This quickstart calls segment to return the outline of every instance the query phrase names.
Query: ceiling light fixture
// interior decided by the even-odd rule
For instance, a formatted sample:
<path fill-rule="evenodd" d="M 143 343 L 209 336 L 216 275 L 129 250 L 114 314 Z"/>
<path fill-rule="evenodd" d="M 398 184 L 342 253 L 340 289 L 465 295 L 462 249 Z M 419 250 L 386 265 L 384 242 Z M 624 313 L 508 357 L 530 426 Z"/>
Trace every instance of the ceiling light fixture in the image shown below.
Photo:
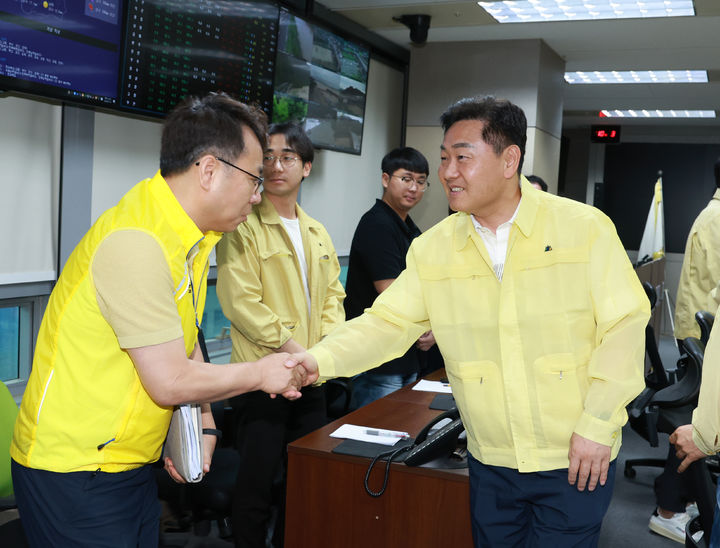
<path fill-rule="evenodd" d="M 707 70 L 665 70 L 643 71 L 577 71 L 565 73 L 565 81 L 570 84 L 634 84 L 657 83 L 708 83 Z"/>
<path fill-rule="evenodd" d="M 650 118 L 716 118 L 716 112 L 712 110 L 643 110 L 601 110 L 598 117 L 641 118 L 639 117 Z"/>
<path fill-rule="evenodd" d="M 693 0 L 505 0 L 503 1 L 478 1 L 477 3 L 500 23 L 506 23 L 552 21 L 585 20 L 689 16 L 695 16 Z"/>

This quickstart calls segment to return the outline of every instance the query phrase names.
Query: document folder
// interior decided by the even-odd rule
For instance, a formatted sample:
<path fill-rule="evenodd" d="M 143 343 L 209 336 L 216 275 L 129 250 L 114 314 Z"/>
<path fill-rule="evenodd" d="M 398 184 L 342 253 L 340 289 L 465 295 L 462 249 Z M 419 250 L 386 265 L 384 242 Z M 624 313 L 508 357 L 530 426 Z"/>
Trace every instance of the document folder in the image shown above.
<path fill-rule="evenodd" d="M 175 407 L 168 432 L 163 455 L 172 459 L 173 465 L 180 475 L 189 483 L 199 482 L 203 476 L 203 441 L 201 411 L 200 404 L 186 404 Z"/>

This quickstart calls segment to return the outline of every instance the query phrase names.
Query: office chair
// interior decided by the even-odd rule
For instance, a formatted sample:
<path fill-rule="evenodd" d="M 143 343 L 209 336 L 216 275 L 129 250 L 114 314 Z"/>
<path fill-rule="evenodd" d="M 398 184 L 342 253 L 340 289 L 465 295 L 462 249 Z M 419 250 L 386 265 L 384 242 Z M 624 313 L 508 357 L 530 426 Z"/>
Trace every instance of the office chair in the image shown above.
<path fill-rule="evenodd" d="M 352 383 L 351 379 L 344 377 L 329 379 L 325 384 L 326 412 L 329 423 L 349 413 L 352 397 Z"/>
<path fill-rule="evenodd" d="M 183 531 L 191 526 L 194 535 L 204 537 L 210 534 L 212 521 L 216 521 L 221 539 L 233 536 L 229 526 L 234 491 L 239 463 L 239 455 L 232 445 L 231 437 L 232 429 L 228 427 L 225 419 L 229 411 L 222 402 L 216 402 L 211 405 L 216 425 L 223 433 L 223 441 L 219 440 L 213 455 L 211 470 L 200 482 L 189 484 L 176 484 L 160 466 L 156 471 L 156 478 L 158 482 L 158 496 L 169 504 L 174 513 L 179 517 L 178 528 Z M 183 519 L 183 512 L 190 512 L 190 520 Z"/>
<path fill-rule="evenodd" d="M 662 362 L 658 349 L 656 336 L 652 325 L 649 321 L 645 329 L 645 349 L 649 364 L 648 370 L 646 374 L 646 386 L 650 387 L 656 390 L 662 389 L 670 384 L 670 380 L 667 371 Z M 642 285 L 650 302 L 651 311 L 654 310 L 657 303 L 657 294 L 653 286 L 648 282 L 643 282 Z"/>
<path fill-rule="evenodd" d="M 701 332 L 700 340 L 706 345 L 713 326 L 714 319 L 714 315 L 707 311 L 702 310 L 695 313 L 695 319 L 698 324 L 700 328 Z"/>
<path fill-rule="evenodd" d="M 646 325 L 645 334 L 645 345 L 648 367 L 645 377 L 646 388 L 628 407 L 628 414 L 631 427 L 647 440 L 646 429 L 643 425 L 634 424 L 638 419 L 631 416 L 631 407 L 637 402 L 639 404 L 652 394 L 666 387 L 671 384 L 670 376 L 662 363 L 657 344 L 653 326 L 650 322 Z M 641 459 L 628 459 L 625 464 L 624 475 L 629 478 L 634 478 L 636 474 L 634 467 L 639 466 L 648 466 L 664 468 L 666 459 L 656 458 L 643 458 Z M 657 300 L 657 293 L 650 282 L 643 282 L 642 285 L 650 302 L 651 310 L 654 310 Z M 643 431 L 637 431 L 638 427 Z M 677 375 L 673 374 L 673 378 Z"/>
<path fill-rule="evenodd" d="M 649 442 L 652 447 L 658 447 L 658 432 L 670 434 L 679 426 L 690 423 L 700 390 L 702 364 L 704 356 L 704 344 L 698 339 L 690 337 L 684 340 L 683 344 L 687 352 L 687 361 L 684 374 L 677 382 L 657 391 L 648 387 L 629 405 L 628 414 L 631 427 Z M 687 478 L 689 489 L 694 495 L 700 513 L 699 520 L 706 539 L 710 538 L 715 500 L 712 479 L 705 460 L 694 462 L 683 475 Z M 624 472 L 626 477 L 633 478 L 636 473 L 633 467 L 645 465 L 664 467 L 665 461 L 661 459 L 639 459 L 626 462 Z"/>
<path fill-rule="evenodd" d="M 12 438 L 15 420 L 18 413 L 18 408 L 11 393 L 5 384 L 0 381 L 0 453 L 2 457 L 0 461 L 0 512 L 16 509 L 11 473 L 9 450 Z M 10 548 L 25 548 L 27 543 L 20 519 L 14 518 L 0 526 L 0 537 L 3 547 Z"/>

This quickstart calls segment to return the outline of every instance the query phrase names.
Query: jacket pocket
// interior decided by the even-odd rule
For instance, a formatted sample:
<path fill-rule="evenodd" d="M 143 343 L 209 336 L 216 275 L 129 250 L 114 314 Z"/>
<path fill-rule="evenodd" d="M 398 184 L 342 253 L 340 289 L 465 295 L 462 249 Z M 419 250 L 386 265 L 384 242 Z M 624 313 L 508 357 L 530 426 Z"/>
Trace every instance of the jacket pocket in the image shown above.
<path fill-rule="evenodd" d="M 445 332 L 450 338 L 457 330 L 458 325 L 468 325 L 474 330 L 480 329 L 492 321 L 487 312 L 496 309 L 499 295 L 497 279 L 485 264 L 441 265 L 418 264 L 418 272 L 428 313 L 432 320 L 432 329 L 436 332 Z M 449 303 L 464 303 L 461 312 Z"/>
<path fill-rule="evenodd" d="M 587 366 L 578 364 L 574 355 L 570 353 L 560 353 L 543 356 L 537 359 L 534 364 L 534 369 L 540 420 L 546 441 L 551 445 L 567 445 L 576 423 L 583 411 L 585 397 L 589 383 L 587 377 Z"/>
<path fill-rule="evenodd" d="M 446 360 L 446 370 L 452 381 L 453 393 L 459 408 L 464 410 L 463 417 L 468 435 L 474 438 L 480 447 L 505 448 L 512 447 L 506 409 L 504 390 L 503 377 L 497 364 L 489 360 L 477 361 L 454 361 Z"/>

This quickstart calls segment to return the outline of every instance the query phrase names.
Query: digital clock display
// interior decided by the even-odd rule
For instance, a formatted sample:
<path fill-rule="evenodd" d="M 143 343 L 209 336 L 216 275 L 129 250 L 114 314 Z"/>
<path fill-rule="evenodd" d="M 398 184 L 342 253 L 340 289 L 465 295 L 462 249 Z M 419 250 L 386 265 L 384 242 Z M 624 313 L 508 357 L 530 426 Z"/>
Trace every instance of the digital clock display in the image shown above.
<path fill-rule="evenodd" d="M 593 125 L 591 128 L 591 142 L 602 143 L 620 143 L 620 126 L 600 125 Z"/>

